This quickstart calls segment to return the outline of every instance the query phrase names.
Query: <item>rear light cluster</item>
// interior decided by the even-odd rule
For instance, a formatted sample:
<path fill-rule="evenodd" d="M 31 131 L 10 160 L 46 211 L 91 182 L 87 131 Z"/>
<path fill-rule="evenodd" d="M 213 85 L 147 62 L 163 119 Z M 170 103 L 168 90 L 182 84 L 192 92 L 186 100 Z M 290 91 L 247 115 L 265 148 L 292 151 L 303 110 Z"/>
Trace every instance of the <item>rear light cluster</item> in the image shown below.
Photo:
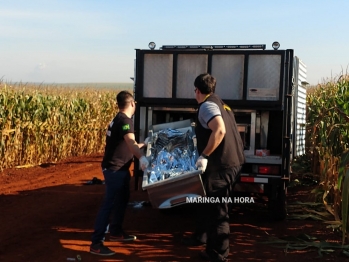
<path fill-rule="evenodd" d="M 276 165 L 253 165 L 252 168 L 252 172 L 258 174 L 264 174 L 279 175 L 280 173 L 280 166 Z"/>

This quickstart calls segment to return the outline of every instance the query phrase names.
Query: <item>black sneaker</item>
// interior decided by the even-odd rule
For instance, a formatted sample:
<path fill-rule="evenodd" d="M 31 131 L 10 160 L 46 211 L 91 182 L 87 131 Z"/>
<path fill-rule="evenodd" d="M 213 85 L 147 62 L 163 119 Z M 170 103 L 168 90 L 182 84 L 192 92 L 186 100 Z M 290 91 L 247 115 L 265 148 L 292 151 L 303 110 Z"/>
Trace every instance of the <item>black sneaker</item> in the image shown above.
<path fill-rule="evenodd" d="M 133 241 L 137 239 L 138 238 L 134 235 L 130 235 L 124 232 L 119 235 L 110 235 L 110 236 L 109 240 L 113 242 L 118 242 L 129 241 Z"/>
<path fill-rule="evenodd" d="M 218 255 L 217 257 L 217 254 L 215 258 L 214 258 L 209 255 L 206 250 L 203 250 L 199 252 L 199 258 L 200 256 L 201 260 L 205 261 L 218 262 L 228 262 L 228 259 L 226 257 L 222 257 Z"/>
<path fill-rule="evenodd" d="M 116 253 L 107 247 L 102 244 L 104 243 L 99 243 L 97 244 L 91 244 L 90 249 L 90 253 L 97 255 L 104 256 L 110 256 L 115 254 Z"/>

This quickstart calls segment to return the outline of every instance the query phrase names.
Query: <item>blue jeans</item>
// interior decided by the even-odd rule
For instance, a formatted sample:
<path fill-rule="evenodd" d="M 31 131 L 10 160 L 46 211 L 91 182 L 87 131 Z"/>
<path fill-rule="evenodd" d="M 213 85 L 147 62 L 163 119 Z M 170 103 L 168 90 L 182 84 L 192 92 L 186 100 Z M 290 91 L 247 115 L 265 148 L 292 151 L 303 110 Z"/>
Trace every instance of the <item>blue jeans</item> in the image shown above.
<path fill-rule="evenodd" d="M 94 232 L 92 235 L 92 244 L 101 243 L 104 239 L 106 229 L 109 223 L 110 215 L 111 217 L 109 231 L 111 235 L 118 235 L 122 233 L 122 226 L 127 205 L 129 200 L 130 194 L 130 171 L 115 171 L 106 169 L 102 171 L 105 179 L 105 193 L 104 198 L 96 219 L 94 227 Z"/>

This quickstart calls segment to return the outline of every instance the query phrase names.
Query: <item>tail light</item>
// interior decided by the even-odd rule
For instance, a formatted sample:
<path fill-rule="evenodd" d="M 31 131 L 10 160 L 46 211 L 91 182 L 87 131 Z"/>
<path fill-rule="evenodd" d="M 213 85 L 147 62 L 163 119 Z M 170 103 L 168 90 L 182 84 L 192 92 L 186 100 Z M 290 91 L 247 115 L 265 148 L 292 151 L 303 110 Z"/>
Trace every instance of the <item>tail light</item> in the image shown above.
<path fill-rule="evenodd" d="M 253 172 L 255 173 L 262 174 L 266 174 L 279 175 L 280 173 L 280 166 L 274 165 L 253 165 Z"/>

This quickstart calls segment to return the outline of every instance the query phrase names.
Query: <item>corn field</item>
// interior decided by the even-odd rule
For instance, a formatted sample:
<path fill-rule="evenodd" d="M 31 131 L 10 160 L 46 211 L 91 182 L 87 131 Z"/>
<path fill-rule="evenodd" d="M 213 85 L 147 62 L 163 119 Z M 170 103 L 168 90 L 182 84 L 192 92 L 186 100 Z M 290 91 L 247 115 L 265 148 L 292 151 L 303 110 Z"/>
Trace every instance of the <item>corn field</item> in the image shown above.
<path fill-rule="evenodd" d="M 306 138 L 309 149 L 313 155 L 314 159 L 319 165 L 320 180 L 323 194 L 322 198 L 326 208 L 334 217 L 336 221 L 341 221 L 343 236 L 342 242 L 344 243 L 348 230 L 349 187 L 349 175 L 347 172 L 347 167 L 349 163 L 349 155 L 348 151 L 349 147 L 349 75 L 343 75 L 337 80 L 322 84 L 312 88 L 307 93 L 307 136 Z"/>
<path fill-rule="evenodd" d="M 36 165 L 43 163 L 55 162 L 68 157 L 102 152 L 104 148 L 105 132 L 107 125 L 117 111 L 115 100 L 117 90 L 109 90 L 77 89 L 48 86 L 41 86 L 18 84 L 13 85 L 0 82 L 0 157 L 1 161 L 0 169 Z"/>
<path fill-rule="evenodd" d="M 17 84 L 7 84 L 0 81 L 0 170 L 7 168 L 29 166 L 53 162 L 69 157 L 103 152 L 104 148 L 106 126 L 118 110 L 114 99 L 119 90 L 111 89 L 95 89 L 91 88 L 81 89 L 37 85 Z M 312 171 L 315 173 L 319 172 L 320 176 L 323 202 L 327 209 L 341 225 L 343 236 L 342 242 L 344 243 L 348 235 L 349 193 L 349 173 L 348 169 L 349 161 L 349 76 L 345 75 L 336 80 L 318 85 L 307 90 L 307 124 L 306 143 L 308 151 L 319 168 Z"/>

